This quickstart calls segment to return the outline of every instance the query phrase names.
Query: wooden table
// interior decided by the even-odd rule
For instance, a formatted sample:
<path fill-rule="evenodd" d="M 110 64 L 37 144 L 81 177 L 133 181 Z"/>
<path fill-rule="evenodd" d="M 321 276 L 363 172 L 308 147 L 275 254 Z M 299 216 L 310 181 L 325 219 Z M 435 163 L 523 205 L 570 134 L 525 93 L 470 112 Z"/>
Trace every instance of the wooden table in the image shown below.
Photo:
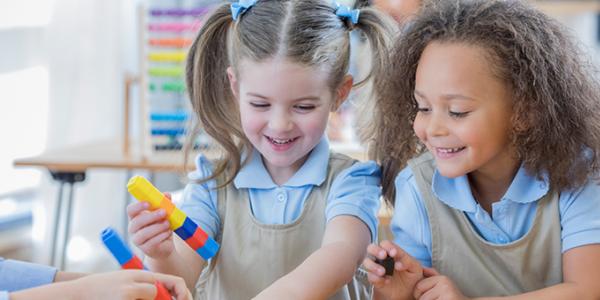
<path fill-rule="evenodd" d="M 132 148 L 128 148 L 128 153 L 124 153 L 122 142 L 116 141 L 102 141 L 79 146 L 67 147 L 60 149 L 50 150 L 38 156 L 14 160 L 14 166 L 29 167 L 41 167 L 47 169 L 55 180 L 60 184 L 57 197 L 57 210 L 55 215 L 54 222 L 51 256 L 51 264 L 61 269 L 65 268 L 66 247 L 70 233 L 71 213 L 73 198 L 74 185 L 85 180 L 87 170 L 97 168 L 130 170 L 139 169 L 147 170 L 151 172 L 184 172 L 183 157 L 182 152 L 163 153 L 152 156 L 143 155 L 140 151 L 136 151 Z M 64 240 L 58 253 L 61 258 L 60 265 L 56 265 L 57 240 L 63 204 L 66 200 L 66 218 L 64 230 Z M 193 168 L 193 161 L 195 154 L 190 156 L 188 164 L 189 168 Z M 65 185 L 70 189 L 66 199 L 63 193 Z M 127 224 L 127 216 L 124 208 L 124 224 Z M 129 199 L 127 194 L 125 199 Z M 124 201 L 126 206 L 128 201 Z"/>

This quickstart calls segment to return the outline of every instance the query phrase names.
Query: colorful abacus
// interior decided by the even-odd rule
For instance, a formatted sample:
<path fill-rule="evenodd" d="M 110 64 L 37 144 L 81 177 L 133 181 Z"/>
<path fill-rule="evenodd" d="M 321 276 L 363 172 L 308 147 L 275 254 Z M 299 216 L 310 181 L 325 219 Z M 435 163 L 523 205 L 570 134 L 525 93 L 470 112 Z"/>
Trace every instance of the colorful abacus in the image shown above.
<path fill-rule="evenodd" d="M 219 244 L 205 233 L 205 232 L 182 211 L 176 207 L 170 200 L 147 180 L 143 177 L 139 176 L 134 176 L 129 181 L 127 186 L 129 193 L 135 197 L 138 201 L 150 203 L 150 210 L 155 210 L 161 208 L 165 210 L 171 229 L 205 260 L 208 260 L 216 254 L 219 248 Z"/>
<path fill-rule="evenodd" d="M 115 258 L 121 266 L 122 269 L 133 269 L 146 270 L 142 262 L 130 249 L 123 241 L 115 230 L 109 227 L 103 230 L 101 234 L 101 238 L 104 244 Z M 155 300 L 172 300 L 171 296 L 167 289 L 158 281 L 155 284 L 157 291 Z"/>

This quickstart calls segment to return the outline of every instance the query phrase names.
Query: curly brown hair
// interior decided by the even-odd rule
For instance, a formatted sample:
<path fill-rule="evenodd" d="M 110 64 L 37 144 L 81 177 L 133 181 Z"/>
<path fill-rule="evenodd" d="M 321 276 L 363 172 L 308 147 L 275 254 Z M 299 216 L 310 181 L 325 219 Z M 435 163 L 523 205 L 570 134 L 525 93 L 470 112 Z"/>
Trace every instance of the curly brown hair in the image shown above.
<path fill-rule="evenodd" d="M 387 71 L 387 80 L 376 85 L 380 93 L 375 109 L 376 115 L 371 156 L 382 165 L 382 182 L 384 198 L 393 205 L 395 196 L 394 179 L 410 158 L 427 151 L 414 132 L 412 126 L 417 110 L 414 92 L 417 66 L 424 48 L 432 42 L 462 43 L 481 47 L 485 50 L 494 74 L 511 88 L 513 111 L 511 133 L 511 141 L 516 156 L 523 164 L 526 170 L 538 178 L 547 178 L 552 189 L 558 191 L 582 186 L 589 178 L 598 179 L 600 144 L 600 87 L 596 69 L 578 47 L 574 40 L 558 22 L 522 1 L 490 0 L 445 0 L 427 2 L 418 15 L 407 27 L 398 39 L 392 52 L 392 62 Z"/>

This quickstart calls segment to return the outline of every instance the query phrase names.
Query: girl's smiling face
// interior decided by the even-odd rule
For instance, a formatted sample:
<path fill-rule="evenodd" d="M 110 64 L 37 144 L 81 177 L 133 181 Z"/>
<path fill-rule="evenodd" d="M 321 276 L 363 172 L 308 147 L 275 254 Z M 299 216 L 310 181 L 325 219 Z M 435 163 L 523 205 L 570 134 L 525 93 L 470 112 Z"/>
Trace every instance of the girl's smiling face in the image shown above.
<path fill-rule="evenodd" d="M 509 87 L 493 74 L 492 63 L 488 60 L 489 55 L 484 48 L 461 43 L 445 43 L 435 42 L 428 45 L 422 53 L 417 69 L 414 95 L 418 106 L 418 110 L 413 126 L 415 132 L 418 137 L 435 157 L 437 168 L 442 175 L 448 177 L 457 177 L 473 172 L 491 175 L 502 174 L 510 174 L 517 164 L 510 146 L 509 134 L 511 126 L 511 100 Z"/>
<path fill-rule="evenodd" d="M 329 113 L 337 108 L 345 96 L 332 92 L 329 84 L 329 74 L 317 68 L 308 67 L 281 59 L 272 59 L 262 62 L 242 61 L 236 77 L 234 70 L 230 68 L 228 72 L 233 92 L 239 102 L 241 125 L 246 136 L 252 144 L 262 155 L 264 164 L 275 181 L 284 181 L 296 172 L 304 162 L 313 148 L 318 144 L 326 129 Z"/>

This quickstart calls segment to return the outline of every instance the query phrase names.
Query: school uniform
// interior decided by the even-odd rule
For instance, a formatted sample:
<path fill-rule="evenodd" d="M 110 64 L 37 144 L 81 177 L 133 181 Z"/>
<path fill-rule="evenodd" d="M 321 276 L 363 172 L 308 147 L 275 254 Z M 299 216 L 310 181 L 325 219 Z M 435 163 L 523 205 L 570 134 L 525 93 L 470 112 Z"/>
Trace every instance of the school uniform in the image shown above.
<path fill-rule="evenodd" d="M 10 291 L 11 292 L 22 290 L 48 284 L 53 282 L 57 271 L 56 268 L 21 261 L 9 260 L 0 257 L 0 300 L 8 300 Z"/>
<path fill-rule="evenodd" d="M 201 299 L 250 299 L 277 279 L 293 270 L 313 252 L 320 247 L 327 222 L 337 216 L 344 215 L 355 216 L 365 223 L 370 230 L 373 240 L 377 235 L 377 213 L 380 201 L 380 170 L 374 162 L 361 163 L 340 154 L 331 153 L 326 139 L 322 138 L 299 170 L 281 187 L 274 183 L 264 166 L 260 155 L 255 149 L 249 161 L 225 189 L 213 190 L 218 182 L 212 181 L 201 184 L 190 184 L 185 188 L 182 210 L 222 244 L 219 252 L 210 262 L 201 276 L 198 289 Z M 366 288 L 357 282 L 352 282 L 331 299 L 353 299 L 365 294 Z M 213 166 L 204 158 L 197 158 L 197 171 L 189 175 L 191 179 L 199 179 L 211 174 Z"/>
<path fill-rule="evenodd" d="M 510 295 L 538 289 L 562 282 L 562 253 L 576 247 L 600 242 L 600 186 L 592 182 L 577 190 L 557 192 L 549 190 L 547 182 L 527 173 L 523 166 L 519 169 L 507 191 L 500 201 L 493 204 L 491 217 L 473 198 L 467 176 L 448 178 L 439 174 L 435 167 L 435 161 L 429 152 L 409 161 L 408 167 L 401 171 L 395 180 L 396 192 L 395 212 L 391 222 L 391 227 L 396 243 L 427 267 L 431 266 L 452 279 L 467 297 Z"/>

